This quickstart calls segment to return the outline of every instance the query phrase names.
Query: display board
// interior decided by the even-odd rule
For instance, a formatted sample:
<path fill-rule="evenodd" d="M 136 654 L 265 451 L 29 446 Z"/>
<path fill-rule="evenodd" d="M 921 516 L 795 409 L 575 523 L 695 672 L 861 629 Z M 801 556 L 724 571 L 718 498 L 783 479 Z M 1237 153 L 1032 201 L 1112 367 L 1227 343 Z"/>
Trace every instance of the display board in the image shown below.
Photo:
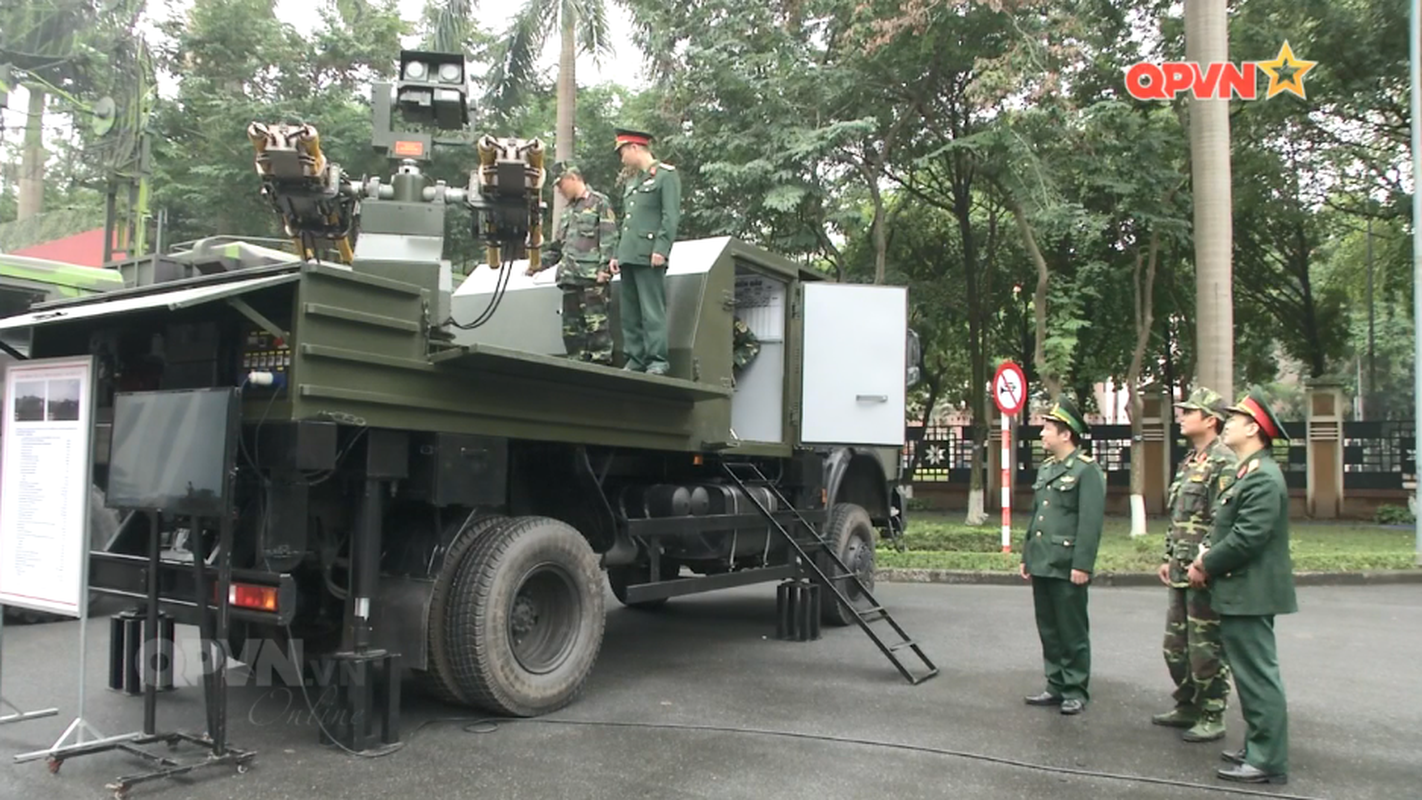
<path fill-rule="evenodd" d="M 113 432 L 106 501 L 110 507 L 155 510 L 170 514 L 221 517 L 227 506 L 227 473 L 232 467 L 239 417 L 238 390 L 231 388 L 124 393 L 115 394 Z"/>
<path fill-rule="evenodd" d="M 10 362 L 5 372 L 3 416 L 3 450 L 0 454 L 0 603 L 80 618 L 86 596 L 92 457 L 93 357 L 77 357 Z"/>

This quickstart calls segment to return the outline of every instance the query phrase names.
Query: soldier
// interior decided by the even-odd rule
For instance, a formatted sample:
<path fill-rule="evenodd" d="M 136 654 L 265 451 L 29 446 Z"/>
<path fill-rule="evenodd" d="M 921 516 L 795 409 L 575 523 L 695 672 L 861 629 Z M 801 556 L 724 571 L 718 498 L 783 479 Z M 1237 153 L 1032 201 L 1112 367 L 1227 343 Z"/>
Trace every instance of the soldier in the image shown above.
<path fill-rule="evenodd" d="M 755 358 L 760 349 L 760 344 L 758 339 L 750 329 L 738 316 L 733 316 L 733 387 L 746 366 Z"/>
<path fill-rule="evenodd" d="M 556 283 L 563 291 L 563 337 L 568 355 L 575 359 L 611 366 L 613 345 L 608 318 L 612 258 L 617 249 L 618 233 L 615 216 L 607 196 L 588 188 L 576 164 L 558 161 L 553 167 L 554 186 L 568 202 L 547 248 L 549 258 L 543 261 L 542 270 L 557 263 Z M 530 268 L 526 274 L 533 275 L 537 270 Z"/>
<path fill-rule="evenodd" d="M 1088 585 L 1093 571 L 1104 520 L 1105 482 L 1102 470 L 1091 457 L 1080 450 L 1080 441 L 1089 428 L 1075 405 L 1063 397 L 1048 414 L 1040 435 L 1048 454 L 1040 468 L 1035 486 L 1033 515 L 1022 549 L 1021 576 L 1032 584 L 1035 615 L 1043 653 L 1047 690 L 1024 700 L 1030 705 L 1059 705 L 1061 714 L 1080 714 L 1089 700 L 1090 651 L 1088 605 Z"/>
<path fill-rule="evenodd" d="M 1195 447 L 1180 465 L 1169 493 L 1170 527 L 1167 534 L 1164 559 L 1159 569 L 1159 579 L 1169 587 L 1164 655 L 1170 675 L 1176 685 L 1174 710 L 1152 717 L 1153 724 L 1189 729 L 1181 735 L 1186 742 L 1206 742 L 1225 736 L 1224 714 L 1230 690 L 1228 665 L 1223 662 L 1219 618 L 1211 607 L 1209 588 L 1191 589 L 1186 572 L 1210 530 L 1217 498 L 1233 479 L 1237 458 L 1218 435 L 1227 417 L 1222 397 L 1205 387 L 1196 389 L 1186 402 L 1174 404 L 1180 409 L 1181 431 Z"/>
<path fill-rule="evenodd" d="M 626 359 L 624 369 L 661 375 L 669 371 L 665 304 L 665 275 L 671 248 L 675 240 L 679 221 L 681 192 L 680 179 L 673 167 L 654 158 L 649 148 L 653 136 L 643 132 L 619 129 L 615 133 L 615 148 L 624 166 L 634 171 L 626 184 L 620 240 L 611 266 L 613 272 L 621 274 L 621 318 Z"/>
<path fill-rule="evenodd" d="M 1211 606 L 1220 616 L 1225 656 L 1231 666 L 1246 727 L 1245 748 L 1223 752 L 1222 757 L 1238 766 L 1217 770 L 1218 777 L 1239 782 L 1286 784 L 1288 765 L 1287 704 L 1277 661 L 1273 617 L 1298 611 L 1289 546 L 1288 495 L 1285 479 L 1271 452 L 1274 439 L 1289 439 L 1262 391 L 1255 387 L 1232 408 L 1222 435 L 1225 443 L 1240 456 L 1234 480 L 1221 494 L 1206 549 L 1191 564 L 1188 575 L 1191 587 L 1211 586 Z"/>

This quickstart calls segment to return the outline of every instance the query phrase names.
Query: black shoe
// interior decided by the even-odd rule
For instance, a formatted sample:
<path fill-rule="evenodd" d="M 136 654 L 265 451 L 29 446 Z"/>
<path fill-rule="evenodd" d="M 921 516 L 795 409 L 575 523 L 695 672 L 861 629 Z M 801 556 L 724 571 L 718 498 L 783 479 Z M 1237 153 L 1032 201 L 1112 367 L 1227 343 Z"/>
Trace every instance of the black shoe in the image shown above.
<path fill-rule="evenodd" d="M 1217 775 L 1222 779 L 1239 782 L 1254 783 L 1287 784 L 1287 776 L 1283 774 L 1269 774 L 1249 764 L 1243 764 L 1232 768 L 1222 768 L 1217 771 Z"/>
<path fill-rule="evenodd" d="M 1063 702 L 1063 698 L 1045 691 L 1037 695 L 1031 696 L 1025 698 L 1026 705 L 1043 706 L 1061 705 Z"/>
<path fill-rule="evenodd" d="M 1245 763 L 1245 748 L 1235 751 L 1222 751 L 1221 758 L 1225 761 L 1232 763 L 1241 765 Z"/>
<path fill-rule="evenodd" d="M 1085 703 L 1079 699 L 1067 699 L 1061 703 L 1060 713 L 1064 715 L 1072 715 L 1079 714 L 1085 709 Z"/>

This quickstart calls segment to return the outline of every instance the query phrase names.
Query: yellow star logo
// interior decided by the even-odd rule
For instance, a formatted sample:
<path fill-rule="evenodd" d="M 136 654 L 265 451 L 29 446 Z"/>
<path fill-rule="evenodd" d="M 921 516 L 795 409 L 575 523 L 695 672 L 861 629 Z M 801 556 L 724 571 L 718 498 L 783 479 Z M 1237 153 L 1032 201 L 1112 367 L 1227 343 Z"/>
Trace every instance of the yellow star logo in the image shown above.
<path fill-rule="evenodd" d="M 1269 99 L 1281 92 L 1288 91 L 1303 99 L 1307 100 L 1302 78 L 1318 63 L 1296 59 L 1289 43 L 1285 41 L 1274 60 L 1257 62 L 1257 66 L 1269 75 L 1270 79 L 1266 99 Z M 1287 76 L 1280 76 L 1283 69 L 1288 71 Z"/>

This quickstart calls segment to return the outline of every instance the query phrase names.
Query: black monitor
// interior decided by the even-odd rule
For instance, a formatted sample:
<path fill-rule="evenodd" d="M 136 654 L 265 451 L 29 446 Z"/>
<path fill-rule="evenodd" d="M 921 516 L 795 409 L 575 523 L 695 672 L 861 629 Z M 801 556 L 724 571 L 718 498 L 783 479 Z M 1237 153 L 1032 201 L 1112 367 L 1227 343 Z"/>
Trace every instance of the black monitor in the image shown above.
<path fill-rule="evenodd" d="M 230 503 L 228 474 L 233 470 L 240 424 L 240 407 L 238 389 L 222 388 L 125 393 L 116 393 L 105 505 L 115 508 L 155 510 L 169 514 L 206 517 L 225 516 Z"/>

